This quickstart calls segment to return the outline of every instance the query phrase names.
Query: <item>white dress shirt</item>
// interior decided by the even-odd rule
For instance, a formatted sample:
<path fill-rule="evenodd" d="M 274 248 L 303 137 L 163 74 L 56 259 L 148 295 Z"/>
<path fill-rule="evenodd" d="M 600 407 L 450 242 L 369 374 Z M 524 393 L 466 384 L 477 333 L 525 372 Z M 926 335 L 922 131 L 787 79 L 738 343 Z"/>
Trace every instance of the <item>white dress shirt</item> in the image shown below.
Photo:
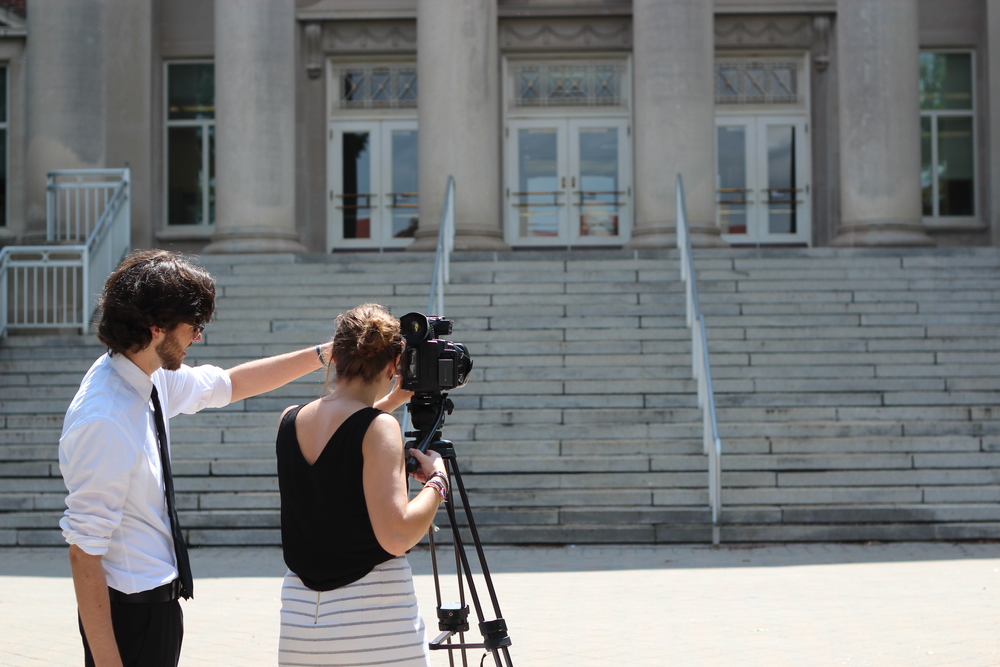
<path fill-rule="evenodd" d="M 164 413 L 169 444 L 169 418 L 180 413 L 193 413 L 207 407 L 223 407 L 231 402 L 232 388 L 227 371 L 215 366 L 182 366 L 178 371 L 158 370 L 150 377 L 123 355 L 103 355 L 88 371 L 66 414 L 59 449 L 60 469 L 68 491 L 67 508 L 60 523 L 66 541 L 91 555 L 101 555 L 108 585 L 124 593 L 136 593 L 167 583 L 178 577 L 163 480 L 155 423 L 149 396 L 155 383 Z"/>

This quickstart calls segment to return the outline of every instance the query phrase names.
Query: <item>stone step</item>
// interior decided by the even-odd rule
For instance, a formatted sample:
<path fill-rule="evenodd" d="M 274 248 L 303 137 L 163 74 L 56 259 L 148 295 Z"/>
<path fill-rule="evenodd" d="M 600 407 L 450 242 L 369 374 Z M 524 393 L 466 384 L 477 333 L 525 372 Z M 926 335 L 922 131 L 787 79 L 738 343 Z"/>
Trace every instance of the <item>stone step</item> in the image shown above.
<path fill-rule="evenodd" d="M 700 249 L 694 253 L 708 332 L 723 448 L 723 541 L 860 536 L 875 539 L 952 535 L 976 540 L 1000 535 L 997 497 L 1000 469 L 1000 340 L 995 336 L 1000 310 L 1000 250 Z M 466 343 L 476 359 L 471 382 L 451 394 L 456 406 L 443 431 L 454 442 L 486 541 L 686 541 L 711 539 L 701 412 L 697 407 L 676 251 L 597 251 L 589 252 L 455 253 L 446 311 L 456 322 L 454 340 Z M 338 254 L 331 256 L 205 257 L 219 284 L 219 314 L 187 359 L 227 367 L 244 360 L 312 345 L 331 336 L 335 314 L 366 300 L 380 301 L 399 313 L 425 308 L 432 257 L 428 253 Z M 321 373 L 316 373 L 268 395 L 171 421 L 179 506 L 192 544 L 279 543 L 273 439 L 280 410 L 323 394 Z M 0 543 L 60 544 L 57 522 L 64 494 L 54 454 L 66 401 L 101 348 L 91 336 L 11 336 L 0 345 L 0 512 Z"/>

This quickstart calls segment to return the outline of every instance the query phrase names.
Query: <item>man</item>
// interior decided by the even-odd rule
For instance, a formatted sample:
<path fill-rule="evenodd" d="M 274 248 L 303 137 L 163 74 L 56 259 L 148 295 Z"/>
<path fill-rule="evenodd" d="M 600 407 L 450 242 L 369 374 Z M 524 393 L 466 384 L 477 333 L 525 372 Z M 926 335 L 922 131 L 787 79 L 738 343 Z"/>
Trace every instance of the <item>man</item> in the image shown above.
<path fill-rule="evenodd" d="M 178 525 L 170 472 L 168 418 L 179 413 L 193 413 L 207 407 L 219 407 L 277 388 L 328 363 L 331 344 L 249 362 L 227 370 L 210 365 L 184 366 L 187 347 L 198 341 L 215 308 L 215 283 L 206 271 L 167 251 L 138 251 L 127 257 L 108 279 L 99 305 L 101 313 L 97 336 L 109 349 L 89 370 L 67 412 L 60 442 L 60 466 L 68 491 L 67 508 L 60 522 L 69 550 L 86 665 L 177 666 L 183 633 L 182 612 L 177 598 L 193 596 L 186 546 Z M 405 393 L 393 392 L 377 406 L 390 411 L 405 401 Z"/>

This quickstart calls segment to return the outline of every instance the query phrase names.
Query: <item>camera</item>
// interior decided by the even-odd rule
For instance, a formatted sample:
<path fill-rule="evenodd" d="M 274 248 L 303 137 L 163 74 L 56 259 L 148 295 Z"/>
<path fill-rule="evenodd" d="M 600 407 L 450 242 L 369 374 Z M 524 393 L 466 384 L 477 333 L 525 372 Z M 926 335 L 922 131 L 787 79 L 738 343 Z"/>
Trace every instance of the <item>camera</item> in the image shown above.
<path fill-rule="evenodd" d="M 452 333 L 453 321 L 438 316 L 426 316 L 417 312 L 412 312 L 400 317 L 401 331 L 406 343 L 401 369 L 402 387 L 418 394 L 441 392 L 466 385 L 473 362 L 465 345 L 440 338 Z"/>

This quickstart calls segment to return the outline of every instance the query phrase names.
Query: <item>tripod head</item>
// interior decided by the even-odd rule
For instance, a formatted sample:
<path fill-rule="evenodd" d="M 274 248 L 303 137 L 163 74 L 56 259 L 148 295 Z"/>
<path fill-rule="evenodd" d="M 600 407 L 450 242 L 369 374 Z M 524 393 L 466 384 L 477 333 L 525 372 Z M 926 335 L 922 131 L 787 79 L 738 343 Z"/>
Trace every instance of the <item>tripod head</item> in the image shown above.
<path fill-rule="evenodd" d="M 450 415 L 454 408 L 454 404 L 445 392 L 419 392 L 414 394 L 407 406 L 412 424 L 416 430 L 406 432 L 405 437 L 415 439 L 406 443 L 406 450 L 414 447 L 425 453 L 429 449 L 438 450 L 438 444 L 450 447 L 452 443 L 440 440 L 441 436 L 440 429 L 444 422 L 446 413 Z M 406 463 L 406 472 L 414 472 L 419 466 L 414 457 L 408 455 Z"/>

